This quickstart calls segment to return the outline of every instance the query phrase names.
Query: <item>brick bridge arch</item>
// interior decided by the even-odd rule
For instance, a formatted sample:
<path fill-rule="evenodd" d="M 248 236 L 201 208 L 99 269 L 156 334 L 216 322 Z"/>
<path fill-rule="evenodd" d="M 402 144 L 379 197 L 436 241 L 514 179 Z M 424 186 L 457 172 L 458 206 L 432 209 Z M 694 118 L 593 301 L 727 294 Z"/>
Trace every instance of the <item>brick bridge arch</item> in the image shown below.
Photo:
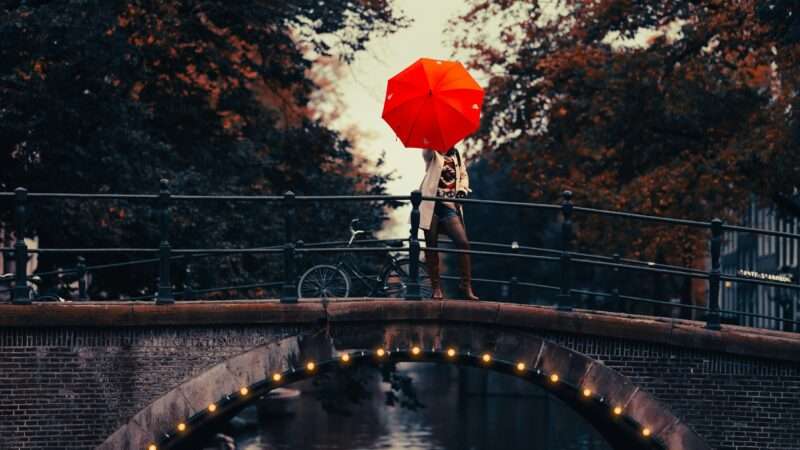
<path fill-rule="evenodd" d="M 191 448 L 193 432 L 217 424 L 256 399 L 269 389 L 312 377 L 338 367 L 353 367 L 363 363 L 431 361 L 450 362 L 513 374 L 541 386 L 558 397 L 587 420 L 617 449 L 709 449 L 707 445 L 693 430 L 672 414 L 666 406 L 622 374 L 591 358 L 540 337 L 496 327 L 467 327 L 449 323 L 431 324 L 393 323 L 364 334 L 357 329 L 341 330 L 327 328 L 325 334 L 295 336 L 255 348 L 219 364 L 178 386 L 141 410 L 107 440 L 99 449 L 144 449 L 161 438 L 159 449 Z M 178 423 L 188 424 L 184 430 L 177 431 Z M 211 413 L 207 407 L 213 403 L 215 410 Z M 241 393 L 241 387 L 247 387 L 246 395 Z M 310 371 L 307 362 L 314 362 Z"/>
<path fill-rule="evenodd" d="M 335 358 L 340 351 L 353 351 L 353 362 L 381 347 L 400 359 L 415 360 L 409 349 L 419 345 L 425 358 L 445 358 L 439 351 L 451 347 L 458 350 L 462 363 L 484 366 L 479 356 L 486 352 L 492 356 L 491 369 L 513 373 L 516 362 L 524 362 L 530 381 L 539 382 L 584 415 L 618 449 L 643 442 L 672 449 L 739 448 L 791 449 L 800 439 L 796 422 L 800 414 L 800 335 L 725 325 L 721 331 L 706 330 L 701 322 L 582 311 L 565 312 L 543 307 L 488 302 L 368 300 L 327 304 L 314 303 L 288 305 L 267 301 L 185 302 L 167 306 L 127 303 L 0 305 L 0 408 L 13 414 L 0 414 L 0 439 L 12 448 L 40 448 L 55 442 L 59 448 L 144 448 L 211 403 L 219 403 L 217 418 L 235 405 L 238 389 L 250 385 L 251 396 L 267 388 L 274 373 L 281 372 L 285 383 L 303 376 L 302 365 L 308 360 L 318 361 L 320 371 L 340 363 Z M 607 421 L 618 404 L 630 420 Z M 591 401 L 579 397 L 584 386 L 593 391 Z M 558 385 L 549 384 L 547 375 L 559 374 Z M 190 431 L 205 418 L 201 413 L 190 425 Z M 640 439 L 644 426 L 652 432 L 647 440 Z M 57 415 L 58 427 L 50 427 L 51 420 Z M 1 386 L 22 386 L 26 389 L 5 389 Z"/>

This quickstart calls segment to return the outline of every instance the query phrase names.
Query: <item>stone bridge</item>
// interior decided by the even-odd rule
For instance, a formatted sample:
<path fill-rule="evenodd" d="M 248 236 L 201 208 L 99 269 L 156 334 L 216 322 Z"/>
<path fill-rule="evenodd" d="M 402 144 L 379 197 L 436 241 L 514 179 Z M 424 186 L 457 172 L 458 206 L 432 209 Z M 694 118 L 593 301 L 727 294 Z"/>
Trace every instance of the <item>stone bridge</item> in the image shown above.
<path fill-rule="evenodd" d="M 518 376 L 544 387 L 582 415 L 617 449 L 797 449 L 800 434 L 800 335 L 732 326 L 713 332 L 697 322 L 575 310 L 567 312 L 544 307 L 489 302 L 360 300 L 348 302 L 284 304 L 272 301 L 181 302 L 173 305 L 130 303 L 100 303 L 0 305 L 0 449 L 81 448 L 123 449 L 186 448 L 201 431 L 226 418 L 263 393 L 279 385 L 356 364 L 380 364 L 381 360 L 408 361 L 436 361 L 477 366 Z"/>

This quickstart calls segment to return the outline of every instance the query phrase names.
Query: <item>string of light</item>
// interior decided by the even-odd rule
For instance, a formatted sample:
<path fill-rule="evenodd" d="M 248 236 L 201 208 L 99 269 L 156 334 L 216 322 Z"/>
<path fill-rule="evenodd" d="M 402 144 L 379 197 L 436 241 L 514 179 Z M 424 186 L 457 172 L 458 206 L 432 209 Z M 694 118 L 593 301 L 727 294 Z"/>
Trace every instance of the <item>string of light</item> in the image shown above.
<path fill-rule="evenodd" d="M 182 439 L 188 436 L 192 425 L 200 425 L 205 421 L 222 412 L 220 408 L 227 409 L 234 406 L 240 406 L 256 393 L 262 393 L 289 383 L 297 381 L 313 376 L 321 370 L 348 366 L 363 362 L 381 363 L 390 360 L 394 362 L 414 361 L 437 362 L 454 362 L 505 371 L 535 382 L 546 388 L 561 387 L 574 390 L 578 398 L 585 401 L 593 401 L 607 408 L 610 417 L 614 420 L 621 420 L 629 425 L 644 439 L 651 440 L 656 446 L 664 448 L 663 442 L 652 436 L 652 430 L 647 426 L 626 415 L 624 405 L 612 404 L 603 396 L 590 386 L 576 386 L 564 381 L 558 372 L 546 373 L 540 369 L 529 368 L 524 361 L 509 361 L 497 359 L 489 352 L 474 354 L 468 351 L 461 354 L 455 347 L 427 350 L 418 345 L 414 345 L 409 348 L 396 348 L 391 350 L 381 347 L 368 351 L 343 352 L 326 361 L 306 361 L 301 367 L 274 373 L 266 379 L 248 386 L 243 386 L 185 420 L 176 424 L 174 430 L 163 434 L 159 444 L 149 443 L 145 450 L 165 450 L 179 444 Z"/>

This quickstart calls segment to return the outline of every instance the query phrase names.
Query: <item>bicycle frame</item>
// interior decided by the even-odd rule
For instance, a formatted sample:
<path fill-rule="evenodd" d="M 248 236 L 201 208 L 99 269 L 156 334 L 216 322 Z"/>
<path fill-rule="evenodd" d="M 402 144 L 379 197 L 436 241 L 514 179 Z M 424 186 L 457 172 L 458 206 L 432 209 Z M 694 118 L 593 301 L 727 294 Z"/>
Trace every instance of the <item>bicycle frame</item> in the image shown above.
<path fill-rule="evenodd" d="M 349 252 L 339 257 L 335 265 L 350 276 L 352 280 L 358 280 L 368 291 L 367 296 L 374 296 L 382 293 L 381 290 L 383 283 L 382 274 L 392 265 L 396 264 L 398 258 L 387 252 L 384 263 L 374 278 L 367 274 L 363 273 L 356 263 L 356 257 L 353 253 Z M 347 247 L 350 247 L 351 240 Z"/>

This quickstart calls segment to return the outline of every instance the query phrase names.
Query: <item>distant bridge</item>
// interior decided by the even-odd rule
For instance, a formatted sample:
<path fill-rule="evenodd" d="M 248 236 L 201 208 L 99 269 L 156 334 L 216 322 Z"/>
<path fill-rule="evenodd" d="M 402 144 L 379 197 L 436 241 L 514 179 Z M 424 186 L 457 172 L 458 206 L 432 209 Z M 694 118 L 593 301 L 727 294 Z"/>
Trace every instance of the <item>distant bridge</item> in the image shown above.
<path fill-rule="evenodd" d="M 57 448 L 158 449 L 192 448 L 203 431 L 229 417 L 270 389 L 340 367 L 395 361 L 433 361 L 476 366 L 505 373 L 538 384 L 573 408 L 598 430 L 615 449 L 795 448 L 800 436 L 800 334 L 727 326 L 719 331 L 706 329 L 701 322 L 532 306 L 485 302 L 360 299 L 345 302 L 285 304 L 274 301 L 183 302 L 167 307 L 138 303 L 96 303 L 0 305 L 0 441 L 7 448 Z"/>

